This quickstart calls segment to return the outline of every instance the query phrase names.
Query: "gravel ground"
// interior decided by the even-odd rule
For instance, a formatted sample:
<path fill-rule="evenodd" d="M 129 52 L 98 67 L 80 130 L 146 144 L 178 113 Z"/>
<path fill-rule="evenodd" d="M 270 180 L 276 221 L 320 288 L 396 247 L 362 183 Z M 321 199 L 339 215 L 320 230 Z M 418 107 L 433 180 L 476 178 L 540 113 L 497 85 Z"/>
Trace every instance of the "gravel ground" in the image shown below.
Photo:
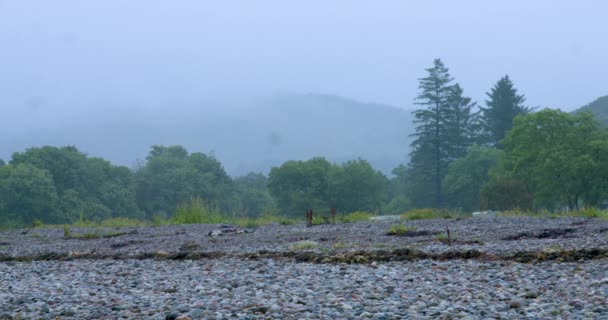
<path fill-rule="evenodd" d="M 98 260 L 10 262 L 0 264 L 0 312 L 26 319 L 163 319 L 185 316 L 196 319 L 458 319 L 608 319 L 608 260 L 593 260 L 581 263 L 553 263 L 523 264 L 511 262 L 482 262 L 474 260 L 459 260 L 440 262 L 429 260 L 351 265 L 298 263 L 270 260 L 248 261 L 229 259 L 208 259 L 194 261 L 118 260 Z"/>
<path fill-rule="evenodd" d="M 263 251 L 283 252 L 300 240 L 314 240 L 320 245 L 314 250 L 323 251 L 388 250 L 402 248 L 411 248 L 429 253 L 474 250 L 495 255 L 509 255 L 517 252 L 528 251 L 583 249 L 608 249 L 608 219 L 563 218 L 559 219 L 520 217 L 489 217 L 454 220 L 423 220 L 394 222 L 390 221 L 350 223 L 315 226 L 307 229 L 303 224 L 293 225 L 269 225 L 254 229 L 249 229 L 250 233 L 245 233 L 208 237 L 209 232 L 221 227 L 217 225 L 191 225 L 136 228 L 104 229 L 96 230 L 71 228 L 71 234 L 125 232 L 120 236 L 87 240 L 65 239 L 62 228 L 51 228 L 33 229 L 29 231 L 17 230 L 0 232 L 0 259 L 33 257 L 50 253 L 61 254 L 74 254 L 84 256 L 99 256 L 110 255 L 123 258 L 136 257 L 157 252 L 176 253 L 187 247 L 189 251 L 206 252 L 219 252 L 238 255 Z M 410 237 L 387 236 L 390 226 L 398 223 L 413 227 L 418 231 L 427 231 L 429 235 Z M 452 246 L 437 241 L 437 233 L 445 232 L 448 226 L 455 241 Z"/>
<path fill-rule="evenodd" d="M 107 238 L 65 239 L 62 228 L 0 231 L 0 319 L 272 319 L 608 319 L 608 220 L 573 218 L 562 219 L 485 217 L 455 220 L 385 221 L 316 226 L 308 229 L 302 225 L 270 225 L 238 233 L 210 237 L 209 233 L 217 229 L 230 230 L 217 225 L 199 225 L 112 229 L 71 229 L 72 234 L 113 235 Z M 340 259 L 328 260 L 333 263 L 305 263 L 296 261 L 325 261 L 321 259 L 299 259 L 303 257 L 341 257 L 368 253 L 365 259 L 346 260 L 356 264 L 342 264 Z M 401 223 L 414 228 L 416 232 L 405 236 L 387 236 L 390 225 Z M 449 227 L 453 242 L 451 246 L 440 241 L 437 234 L 444 231 Z M 315 241 L 313 247 L 295 251 L 291 246 L 303 240 Z M 532 253 L 537 259 L 516 259 L 522 253 Z M 390 252 L 389 259 L 379 259 L 383 252 Z M 467 255 L 472 249 L 480 255 Z"/>

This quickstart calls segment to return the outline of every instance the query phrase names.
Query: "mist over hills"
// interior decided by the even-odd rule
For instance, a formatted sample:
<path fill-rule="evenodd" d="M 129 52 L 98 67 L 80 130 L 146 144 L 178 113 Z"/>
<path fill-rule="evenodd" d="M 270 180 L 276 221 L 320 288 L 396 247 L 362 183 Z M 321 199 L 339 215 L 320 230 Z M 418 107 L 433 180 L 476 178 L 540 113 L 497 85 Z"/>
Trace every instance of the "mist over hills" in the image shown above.
<path fill-rule="evenodd" d="M 177 144 L 183 145 L 191 152 L 213 153 L 223 164 L 230 175 L 241 175 L 251 171 L 266 172 L 272 167 L 293 159 L 308 159 L 315 156 L 326 156 L 330 161 L 341 162 L 359 157 L 369 160 L 373 166 L 388 174 L 396 166 L 407 161 L 410 140 L 409 136 L 413 131 L 412 117 L 410 111 L 386 105 L 360 102 L 337 96 L 318 94 L 279 94 L 267 98 L 233 102 L 207 102 L 205 108 L 195 105 L 175 107 L 170 110 L 166 108 L 145 108 L 134 105 L 107 108 L 91 107 L 57 117 L 51 108 L 42 109 L 19 118 L 18 122 L 0 129 L 0 158 L 9 160 L 12 153 L 34 146 L 51 145 L 57 146 L 74 145 L 89 155 L 102 157 L 118 164 L 134 167 L 137 159 L 144 159 L 151 145 L 156 144 L 170 145 Z"/>
<path fill-rule="evenodd" d="M 601 97 L 582 107 L 576 110 L 575 112 L 587 111 L 592 113 L 597 119 L 597 120 L 606 125 L 608 125 L 608 95 Z"/>

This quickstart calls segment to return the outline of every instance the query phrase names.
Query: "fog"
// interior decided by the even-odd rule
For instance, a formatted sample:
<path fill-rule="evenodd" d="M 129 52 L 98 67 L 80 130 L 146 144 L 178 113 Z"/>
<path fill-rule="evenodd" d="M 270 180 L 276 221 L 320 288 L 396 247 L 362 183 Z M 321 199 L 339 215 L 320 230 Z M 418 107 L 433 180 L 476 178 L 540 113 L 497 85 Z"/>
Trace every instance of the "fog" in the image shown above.
<path fill-rule="evenodd" d="M 350 112 L 348 108 L 325 116 L 322 109 L 306 118 L 301 112 L 279 116 L 281 106 L 294 105 L 304 110 L 319 102 L 307 94 L 328 94 L 346 98 L 331 97 L 325 106 L 351 105 L 378 109 L 382 115 L 394 112 L 387 104 L 402 112 L 397 119 L 408 119 L 419 80 L 435 58 L 442 58 L 467 95 L 483 104 L 485 93 L 501 77 L 508 73 L 531 107 L 552 107 L 570 111 L 608 93 L 605 83 L 608 65 L 605 58 L 608 3 L 601 1 L 511 1 L 507 2 L 469 1 L 308 1 L 297 3 L 289 1 L 132 1 L 0 0 L 0 158 L 9 159 L 12 153 L 32 146 L 73 144 L 88 153 L 127 165 L 145 157 L 150 144 L 183 144 L 192 151 L 214 152 L 232 175 L 252 170 L 263 171 L 284 160 L 324 155 L 338 161 L 353 157 L 379 158 L 371 162 L 385 170 L 406 160 L 411 122 L 403 120 L 403 129 L 377 135 L 391 138 L 385 149 L 377 149 L 380 140 L 370 139 L 371 148 L 355 143 L 356 138 L 396 127 L 361 116 L 345 121 L 341 116 Z M 313 148 L 340 132 L 345 136 L 322 148 Z M 282 151 L 269 151 L 264 146 L 277 144 L 280 140 Z M 278 93 L 283 99 L 279 106 L 275 101 Z M 357 129 L 361 135 L 347 135 Z M 323 117 L 322 124 L 313 123 Z"/>

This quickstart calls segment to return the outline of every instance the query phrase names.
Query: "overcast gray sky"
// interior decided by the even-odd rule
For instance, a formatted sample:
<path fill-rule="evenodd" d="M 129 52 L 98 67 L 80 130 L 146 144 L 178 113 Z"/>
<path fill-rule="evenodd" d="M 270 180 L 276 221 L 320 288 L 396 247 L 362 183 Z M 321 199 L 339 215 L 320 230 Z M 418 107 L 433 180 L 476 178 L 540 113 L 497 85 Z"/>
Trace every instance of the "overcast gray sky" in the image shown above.
<path fill-rule="evenodd" d="M 352 0 L 260 1 L 52 0 L 0 0 L 0 110 L 6 115 L 20 108 L 38 109 L 48 105 L 67 108 L 91 108 L 88 102 L 103 101 L 106 106 L 127 101 L 142 108 L 170 106 L 178 101 L 201 101 L 207 97 L 270 94 L 277 91 L 330 93 L 365 101 L 390 104 L 409 109 L 417 92 L 417 80 L 436 57 L 442 58 L 468 95 L 481 102 L 485 92 L 507 72 L 532 106 L 546 106 L 570 110 L 608 93 L 606 78 L 608 74 L 608 40 L 608 1 L 486 1 L 358 1 Z"/>

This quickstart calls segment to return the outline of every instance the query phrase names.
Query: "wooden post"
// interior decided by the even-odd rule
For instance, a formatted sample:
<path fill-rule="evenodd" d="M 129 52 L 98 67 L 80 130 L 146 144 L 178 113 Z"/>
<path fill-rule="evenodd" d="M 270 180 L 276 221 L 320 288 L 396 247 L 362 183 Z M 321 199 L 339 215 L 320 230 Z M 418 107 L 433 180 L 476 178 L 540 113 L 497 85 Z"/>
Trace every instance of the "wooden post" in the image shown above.
<path fill-rule="evenodd" d="M 313 211 L 314 210 L 310 209 L 310 224 L 312 227 L 313 223 Z"/>
<path fill-rule="evenodd" d="M 449 227 L 450 226 L 446 225 L 446 229 L 448 244 L 449 246 L 453 245 L 451 243 L 451 237 Z"/>
<path fill-rule="evenodd" d="M 332 207 L 331 210 L 331 218 L 332 224 L 335 224 L 335 221 L 336 209 Z"/>
<path fill-rule="evenodd" d="M 308 227 L 312 226 L 311 225 L 310 213 L 308 209 L 307 208 L 305 212 L 306 218 L 306 226 Z"/>

